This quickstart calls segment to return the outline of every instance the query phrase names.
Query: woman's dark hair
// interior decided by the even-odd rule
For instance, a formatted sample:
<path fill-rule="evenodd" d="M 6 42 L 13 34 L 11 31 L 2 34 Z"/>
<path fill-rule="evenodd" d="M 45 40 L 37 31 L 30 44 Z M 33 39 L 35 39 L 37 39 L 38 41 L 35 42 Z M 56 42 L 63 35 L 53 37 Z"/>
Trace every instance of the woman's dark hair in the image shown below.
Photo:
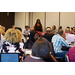
<path fill-rule="evenodd" d="M 70 30 L 70 27 L 66 27 L 69 28 Z"/>
<path fill-rule="evenodd" d="M 36 25 L 37 23 L 41 24 L 41 23 L 40 19 L 37 19 L 36 21 Z M 38 21 L 39 21 L 39 22 L 38 23 Z"/>
<path fill-rule="evenodd" d="M 29 28 L 27 27 L 31 28 L 29 26 L 25 26 L 25 28 Z"/>
<path fill-rule="evenodd" d="M 55 27 L 57 26 L 53 25 L 54 26 L 54 30 L 57 28 Z"/>
<path fill-rule="evenodd" d="M 19 29 L 22 33 L 22 29 L 19 27 L 15 27 L 15 29 Z"/>
<path fill-rule="evenodd" d="M 38 31 L 42 32 L 43 31 L 42 24 L 36 23 L 34 27 L 35 32 L 36 31 Z"/>
<path fill-rule="evenodd" d="M 59 29 L 62 29 L 62 26 L 59 26 Z"/>

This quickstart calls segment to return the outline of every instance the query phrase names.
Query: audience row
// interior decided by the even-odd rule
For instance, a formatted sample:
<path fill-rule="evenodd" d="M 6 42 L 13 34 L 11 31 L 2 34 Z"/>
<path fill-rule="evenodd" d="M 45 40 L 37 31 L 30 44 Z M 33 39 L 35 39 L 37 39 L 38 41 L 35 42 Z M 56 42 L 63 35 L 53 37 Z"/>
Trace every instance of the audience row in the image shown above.
<path fill-rule="evenodd" d="M 71 32 L 70 29 L 70 27 L 66 27 L 65 32 L 63 31 L 62 26 L 59 26 L 59 27 L 57 30 L 55 25 L 54 24 L 51 30 L 51 27 L 47 27 L 44 32 L 43 34 L 43 29 L 40 19 L 38 19 L 35 24 L 33 28 L 29 29 L 30 28 L 29 26 L 25 26 L 25 29 L 23 30 L 19 27 L 17 27 L 14 25 L 5 32 L 5 28 L 4 30 L 3 26 L 0 25 L 0 43 L 1 53 L 19 53 L 19 61 L 22 62 L 36 62 L 34 61 L 39 62 L 52 61 L 56 61 L 57 63 L 57 61 L 56 57 L 61 58 L 67 59 L 66 58 L 67 55 L 69 60 L 70 61 L 75 62 L 75 58 L 71 58 L 74 57 L 74 54 L 70 54 L 75 51 L 74 50 L 75 47 L 70 48 L 72 47 L 68 46 L 75 41 L 75 27 L 71 28 Z M 23 55 L 25 54 L 24 49 L 28 49 L 26 48 L 31 49 L 32 49 L 32 54 L 27 56 Z M 63 45 L 64 46 L 69 48 L 68 52 L 67 50 L 62 50 Z M 53 49 L 52 50 L 52 45 L 49 44 L 53 44 Z M 53 55 L 53 50 L 54 48 L 54 53 Z"/>

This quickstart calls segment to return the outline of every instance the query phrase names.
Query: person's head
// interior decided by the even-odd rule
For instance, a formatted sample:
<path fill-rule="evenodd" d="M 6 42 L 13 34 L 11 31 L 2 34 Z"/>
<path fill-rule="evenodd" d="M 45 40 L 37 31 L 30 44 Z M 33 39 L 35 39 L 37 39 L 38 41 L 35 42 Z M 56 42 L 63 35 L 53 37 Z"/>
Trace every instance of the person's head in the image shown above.
<path fill-rule="evenodd" d="M 39 37 L 33 45 L 32 48 L 32 55 L 38 57 L 44 58 L 48 58 L 50 54 L 50 46 L 49 41 L 42 37 Z"/>
<path fill-rule="evenodd" d="M 12 25 L 12 27 L 14 30 L 16 26 L 14 25 Z"/>
<path fill-rule="evenodd" d="M 1 25 L 0 24 L 0 29 L 2 29 L 5 33 L 5 27 Z"/>
<path fill-rule="evenodd" d="M 62 29 L 62 26 L 59 26 L 59 29 Z"/>
<path fill-rule="evenodd" d="M 65 31 L 66 33 L 70 33 L 70 29 L 68 28 L 66 28 Z"/>
<path fill-rule="evenodd" d="M 11 28 L 7 30 L 5 34 L 5 40 L 11 43 L 12 44 L 13 44 L 17 43 L 22 42 L 22 32 L 20 30 L 16 29 L 13 29 Z"/>
<path fill-rule="evenodd" d="M 29 28 L 29 26 L 25 26 L 25 29 L 28 30 Z"/>
<path fill-rule="evenodd" d="M 37 23 L 36 25 L 35 23 L 34 29 L 35 31 L 39 31 L 42 32 L 43 30 L 43 28 L 41 24 Z"/>
<path fill-rule="evenodd" d="M 73 33 L 75 36 L 75 27 L 73 27 Z"/>
<path fill-rule="evenodd" d="M 73 27 L 71 27 L 71 34 L 73 34 Z"/>
<path fill-rule="evenodd" d="M 41 23 L 40 20 L 41 19 L 37 19 L 36 23 Z"/>
<path fill-rule="evenodd" d="M 19 29 L 22 33 L 22 29 L 19 27 L 15 27 L 15 29 Z"/>
<path fill-rule="evenodd" d="M 50 33 L 51 32 L 51 28 L 49 27 L 48 27 L 45 29 L 46 33 Z"/>
<path fill-rule="evenodd" d="M 63 35 L 63 31 L 64 30 L 60 29 L 58 30 L 58 34 L 62 36 Z"/>
<path fill-rule="evenodd" d="M 70 27 L 66 27 L 69 28 L 70 30 Z"/>
<path fill-rule="evenodd" d="M 54 26 L 53 24 L 52 29 L 55 30 L 56 28 L 55 24 Z"/>

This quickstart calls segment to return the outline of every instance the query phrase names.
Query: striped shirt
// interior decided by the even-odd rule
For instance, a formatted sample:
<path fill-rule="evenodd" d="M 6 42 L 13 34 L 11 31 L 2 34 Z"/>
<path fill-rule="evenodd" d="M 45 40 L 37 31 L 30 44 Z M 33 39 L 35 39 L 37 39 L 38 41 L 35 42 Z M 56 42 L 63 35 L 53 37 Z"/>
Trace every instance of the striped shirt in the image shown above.
<path fill-rule="evenodd" d="M 62 45 L 67 46 L 68 46 L 68 44 L 63 37 L 58 34 L 56 36 L 55 34 L 52 38 L 52 41 L 54 48 L 55 53 L 62 52 L 61 47 L 62 49 Z"/>

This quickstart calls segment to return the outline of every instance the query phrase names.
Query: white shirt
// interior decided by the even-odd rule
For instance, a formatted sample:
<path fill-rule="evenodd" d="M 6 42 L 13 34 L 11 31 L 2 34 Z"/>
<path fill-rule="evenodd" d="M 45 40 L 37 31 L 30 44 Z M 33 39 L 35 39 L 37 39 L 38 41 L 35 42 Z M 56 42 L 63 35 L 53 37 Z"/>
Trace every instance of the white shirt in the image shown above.
<path fill-rule="evenodd" d="M 75 40 L 75 35 L 73 34 L 65 33 L 66 37 L 66 39 L 68 42 L 69 43 L 74 42 Z"/>
<path fill-rule="evenodd" d="M 31 58 L 36 59 L 42 59 L 42 58 L 30 55 Z"/>
<path fill-rule="evenodd" d="M 23 29 L 22 34 L 26 35 L 30 34 L 30 30 Z"/>
<path fill-rule="evenodd" d="M 2 45 L 5 40 L 4 36 L 2 35 L 1 34 L 0 46 Z"/>

